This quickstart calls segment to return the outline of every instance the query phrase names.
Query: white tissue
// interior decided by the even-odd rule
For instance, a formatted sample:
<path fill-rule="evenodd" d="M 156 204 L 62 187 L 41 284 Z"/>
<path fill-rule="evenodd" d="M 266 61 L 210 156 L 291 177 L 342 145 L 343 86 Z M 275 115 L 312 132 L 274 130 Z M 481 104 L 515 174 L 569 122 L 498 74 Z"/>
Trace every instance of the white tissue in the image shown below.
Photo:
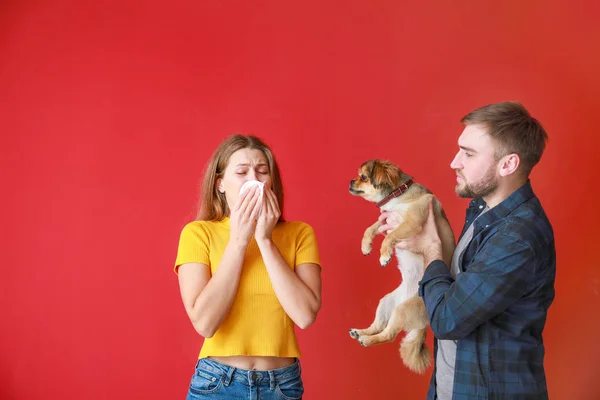
<path fill-rule="evenodd" d="M 258 211 L 259 215 L 262 210 L 262 199 L 264 191 L 264 183 L 259 181 L 253 180 L 251 181 L 246 181 L 242 186 L 240 189 L 239 195 L 241 196 L 246 190 L 253 186 L 258 186 L 259 195 L 258 204 Z M 258 218 L 258 214 L 256 218 L 257 220 Z"/>
<path fill-rule="evenodd" d="M 253 180 L 251 181 L 247 181 L 241 186 L 239 194 L 240 196 L 248 189 L 253 186 L 258 186 L 259 196 L 262 197 L 264 189 L 264 183 L 259 181 Z"/>

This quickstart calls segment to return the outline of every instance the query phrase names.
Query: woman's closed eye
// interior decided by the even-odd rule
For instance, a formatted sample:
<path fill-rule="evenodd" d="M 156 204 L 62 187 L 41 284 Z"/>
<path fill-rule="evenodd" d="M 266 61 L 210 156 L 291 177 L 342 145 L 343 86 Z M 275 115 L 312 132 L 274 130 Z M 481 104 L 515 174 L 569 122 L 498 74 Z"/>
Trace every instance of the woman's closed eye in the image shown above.
<path fill-rule="evenodd" d="M 256 174 L 259 175 L 269 175 L 269 171 L 268 169 L 266 170 L 256 170 Z M 249 171 L 250 170 L 238 170 L 237 172 L 236 170 L 236 175 L 242 176 L 246 175 Z"/>

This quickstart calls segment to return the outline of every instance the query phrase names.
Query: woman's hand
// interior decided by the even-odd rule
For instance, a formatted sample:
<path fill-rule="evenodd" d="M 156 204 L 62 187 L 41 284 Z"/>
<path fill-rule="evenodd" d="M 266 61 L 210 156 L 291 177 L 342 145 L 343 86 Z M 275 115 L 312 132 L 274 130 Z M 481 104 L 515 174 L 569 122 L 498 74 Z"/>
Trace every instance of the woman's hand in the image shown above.
<path fill-rule="evenodd" d="M 273 191 L 265 186 L 263 196 L 262 209 L 257 222 L 255 233 L 255 237 L 258 243 L 260 241 L 270 240 L 272 232 L 278 221 L 281 214 L 276 197 Z"/>
<path fill-rule="evenodd" d="M 259 214 L 260 206 L 259 197 L 260 199 L 260 194 L 258 188 L 255 186 L 244 192 L 238 199 L 230 215 L 230 241 L 245 248 L 248 244 L 256 226 L 256 220 Z"/>

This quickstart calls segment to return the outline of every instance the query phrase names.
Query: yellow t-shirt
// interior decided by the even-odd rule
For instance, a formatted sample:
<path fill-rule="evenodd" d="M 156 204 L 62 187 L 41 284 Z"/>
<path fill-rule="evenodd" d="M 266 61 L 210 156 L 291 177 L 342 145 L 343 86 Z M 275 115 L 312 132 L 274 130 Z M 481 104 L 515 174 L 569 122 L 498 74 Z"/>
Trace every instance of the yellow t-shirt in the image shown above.
<path fill-rule="evenodd" d="M 252 237 L 246 250 L 238 290 L 230 311 L 213 336 L 205 339 L 198 358 L 204 358 L 210 356 L 260 356 L 299 357 L 300 353 L 294 330 L 294 323 L 285 312 L 276 296 L 256 241 Z M 191 262 L 201 263 L 210 267 L 211 275 L 216 272 L 230 236 L 230 219 L 226 217 L 220 221 L 197 221 L 187 224 L 182 231 L 175 266 L 175 273 L 180 265 Z M 307 263 L 320 264 L 318 248 L 315 235 L 311 226 L 302 222 L 282 222 L 277 224 L 272 233 L 272 239 L 287 264 L 292 269 L 299 265 Z"/>

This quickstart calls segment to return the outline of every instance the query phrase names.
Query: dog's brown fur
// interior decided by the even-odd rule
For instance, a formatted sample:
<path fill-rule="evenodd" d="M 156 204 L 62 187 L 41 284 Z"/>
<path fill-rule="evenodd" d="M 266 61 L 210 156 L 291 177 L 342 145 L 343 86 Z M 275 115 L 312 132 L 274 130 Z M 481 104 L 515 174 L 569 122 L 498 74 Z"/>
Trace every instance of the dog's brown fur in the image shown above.
<path fill-rule="evenodd" d="M 408 368 L 418 373 L 423 373 L 431 363 L 431 354 L 424 343 L 428 319 L 426 310 L 423 302 L 416 292 L 418 282 L 422 277 L 424 269 L 423 258 L 410 253 L 397 252 L 400 269 L 404 278 L 399 288 L 382 298 L 377 309 L 376 319 L 368 329 L 351 329 L 349 334 L 364 346 L 368 346 L 393 341 L 402 330 L 411 331 L 402 342 L 400 351 L 403 361 Z M 442 242 L 443 258 L 447 265 L 450 264 L 455 245 L 454 235 L 440 203 L 436 197 L 425 187 L 415 182 L 405 193 L 382 206 L 382 210 L 400 212 L 401 222 L 392 232 L 388 233 L 382 243 L 380 261 L 382 266 L 387 265 L 391 259 L 396 245 L 400 240 L 408 238 L 420 232 L 427 219 L 429 212 L 429 204 L 433 199 L 433 207 L 436 225 Z M 350 193 L 362 197 L 371 202 L 379 202 L 395 189 L 411 178 L 390 161 L 376 160 L 368 160 L 360 167 L 358 177 L 350 182 Z M 360 250 L 366 255 L 371 253 L 373 239 L 382 223 L 378 221 L 365 230 Z"/>

